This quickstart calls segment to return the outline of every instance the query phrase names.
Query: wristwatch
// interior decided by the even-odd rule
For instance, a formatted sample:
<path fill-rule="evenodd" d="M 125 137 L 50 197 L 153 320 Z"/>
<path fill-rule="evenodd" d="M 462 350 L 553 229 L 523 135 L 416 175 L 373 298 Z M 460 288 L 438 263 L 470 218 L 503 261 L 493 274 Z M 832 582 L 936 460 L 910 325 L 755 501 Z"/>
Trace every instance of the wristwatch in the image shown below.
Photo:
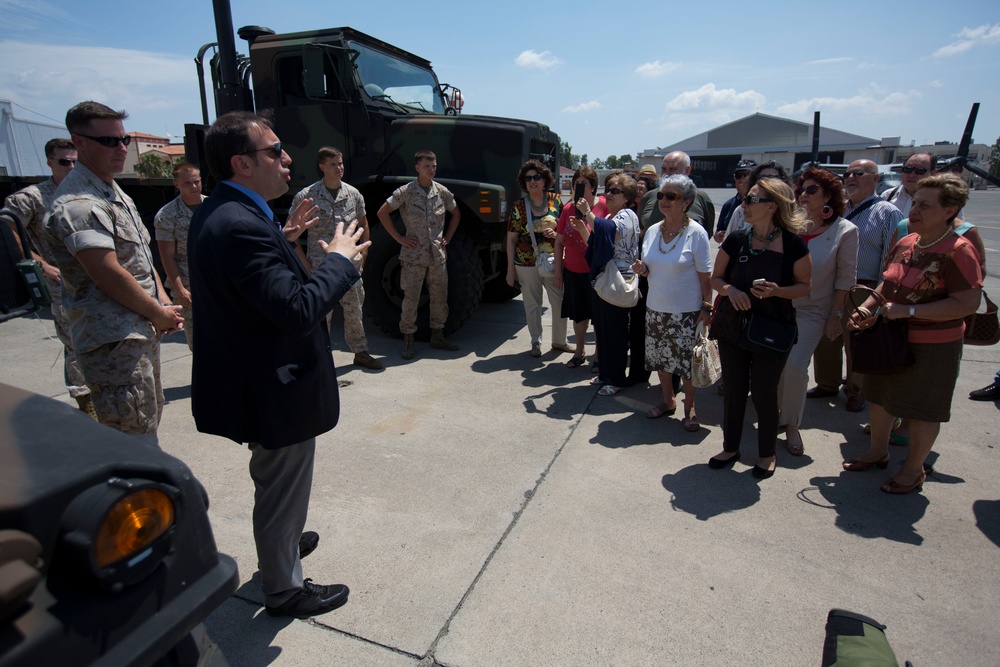
<path fill-rule="evenodd" d="M 908 314 L 909 312 L 909 317 L 911 318 L 915 317 L 915 305 L 911 305 L 910 304 Z"/>

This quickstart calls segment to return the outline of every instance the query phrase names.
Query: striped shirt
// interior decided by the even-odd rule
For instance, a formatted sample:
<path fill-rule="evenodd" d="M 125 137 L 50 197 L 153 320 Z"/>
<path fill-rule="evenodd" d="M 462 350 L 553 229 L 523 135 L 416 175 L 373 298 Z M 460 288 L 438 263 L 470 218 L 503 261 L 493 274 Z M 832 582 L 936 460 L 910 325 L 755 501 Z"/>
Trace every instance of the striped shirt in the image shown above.
<path fill-rule="evenodd" d="M 857 268 L 857 281 L 881 282 L 882 267 L 884 259 L 888 252 L 891 239 L 897 225 L 904 218 L 897 207 L 873 194 L 855 206 L 849 201 L 845 216 L 859 229 L 859 244 Z M 856 216 L 851 217 L 852 210 L 863 206 L 871 199 L 876 200 L 872 205 L 868 206 Z"/>

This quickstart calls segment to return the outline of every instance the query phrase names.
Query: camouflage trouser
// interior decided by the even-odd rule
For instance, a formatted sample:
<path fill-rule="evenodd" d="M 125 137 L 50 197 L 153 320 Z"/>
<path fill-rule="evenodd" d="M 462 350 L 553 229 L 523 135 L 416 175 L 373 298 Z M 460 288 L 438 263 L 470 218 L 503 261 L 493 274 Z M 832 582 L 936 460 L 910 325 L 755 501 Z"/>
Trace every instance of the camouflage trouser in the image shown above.
<path fill-rule="evenodd" d="M 343 310 L 344 328 L 344 340 L 354 354 L 368 351 L 368 344 L 363 325 L 363 307 L 365 296 L 363 280 L 359 280 L 340 300 L 340 304 Z M 353 263 L 358 272 L 362 273 L 362 263 L 360 259 L 354 259 Z M 332 312 L 328 317 L 328 325 L 332 332 Z"/>
<path fill-rule="evenodd" d="M 193 351 L 193 309 L 191 308 L 182 307 L 180 313 L 184 320 L 183 330 L 189 350 Z"/>
<path fill-rule="evenodd" d="M 412 334 L 417 331 L 416 318 L 422 287 L 426 278 L 430 302 L 430 329 L 443 329 L 448 317 L 447 289 L 448 285 L 447 267 L 445 263 L 415 266 L 407 263 L 401 263 L 400 283 L 404 293 L 400 323 L 400 332 L 404 334 Z"/>
<path fill-rule="evenodd" d="M 129 434 L 151 437 L 151 442 L 156 443 L 156 434 L 164 400 L 160 379 L 160 340 L 155 337 L 151 340 L 143 339 L 128 339 L 104 345 L 88 352 L 78 353 L 78 359 L 91 391 L 93 404 L 100 422 L 108 426 Z"/>
<path fill-rule="evenodd" d="M 84 396 L 90 393 L 73 348 L 69 332 L 68 321 L 61 302 L 61 297 L 54 297 L 51 308 L 57 336 L 64 346 L 64 381 L 71 397 L 75 398 Z"/>

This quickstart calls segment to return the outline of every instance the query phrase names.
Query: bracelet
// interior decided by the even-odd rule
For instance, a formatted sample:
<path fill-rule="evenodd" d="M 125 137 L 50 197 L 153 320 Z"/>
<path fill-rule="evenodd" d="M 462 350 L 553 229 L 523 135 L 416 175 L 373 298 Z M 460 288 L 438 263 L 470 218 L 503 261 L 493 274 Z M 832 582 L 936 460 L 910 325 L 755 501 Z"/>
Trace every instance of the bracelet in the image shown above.
<path fill-rule="evenodd" d="M 711 314 L 713 312 L 713 308 L 709 305 L 710 306 L 703 306 L 701 310 L 704 312 Z"/>

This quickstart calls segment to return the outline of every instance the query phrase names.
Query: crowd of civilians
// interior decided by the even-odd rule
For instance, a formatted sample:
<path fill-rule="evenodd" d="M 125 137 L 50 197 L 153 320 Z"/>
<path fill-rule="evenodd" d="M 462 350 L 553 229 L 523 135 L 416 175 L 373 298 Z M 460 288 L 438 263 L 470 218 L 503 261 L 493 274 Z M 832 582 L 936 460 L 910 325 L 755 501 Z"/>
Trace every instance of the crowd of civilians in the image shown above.
<path fill-rule="evenodd" d="M 901 186 L 877 195 L 878 164 L 862 159 L 851 163 L 843 177 L 817 165 L 807 165 L 792 179 L 779 162 L 740 161 L 733 174 L 737 193 L 723 205 L 718 221 L 711 201 L 690 178 L 690 157 L 677 151 L 664 157 L 661 174 L 645 164 L 634 177 L 618 170 L 607 177 L 601 197 L 596 170 L 583 165 L 572 174 L 577 198 L 565 204 L 550 190 L 556 180 L 543 162 L 528 160 L 517 177 L 526 196 L 514 206 L 508 225 L 508 284 L 521 284 L 533 356 L 540 356 L 542 288 L 547 290 L 552 317 L 552 347 L 574 353 L 565 366 L 573 370 L 587 364 L 585 339 L 591 321 L 596 343 L 590 366 L 599 396 L 613 396 L 627 386 L 643 384 L 655 370 L 660 387 L 659 401 L 644 414 L 650 419 L 677 414 L 677 392 L 683 392 L 682 428 L 699 431 L 691 360 L 698 327 L 708 327 L 718 346 L 722 372 L 718 390 L 723 396 L 723 450 L 707 461 L 711 469 L 727 469 L 739 460 L 748 398 L 754 401 L 758 452 L 752 475 L 763 480 L 775 474 L 778 433 L 784 430 L 788 452 L 797 457 L 806 450 L 801 433 L 806 398 L 830 398 L 844 390 L 851 413 L 870 407 L 870 450 L 843 463 L 844 471 L 888 467 L 890 443 L 910 446 L 901 469 L 879 487 L 888 494 L 919 490 L 931 468 L 925 463 L 943 422 L 948 421 L 963 348 L 964 318 L 979 308 L 986 269 L 982 238 L 962 213 L 970 192 L 964 181 L 949 170 L 936 173 L 934 157 L 921 152 L 906 159 Z M 895 374 L 861 376 L 853 370 L 850 333 L 869 327 L 879 315 L 886 320 L 906 319 L 914 363 Z M 624 281 L 637 281 L 640 296 L 632 307 L 606 302 L 595 287 L 604 272 L 615 270 Z M 777 352 L 748 343 L 747 327 L 754 317 L 795 333 L 787 349 Z M 555 276 L 539 278 L 535 259 L 543 252 L 554 252 Z M 855 284 L 874 289 L 870 296 L 850 299 Z M 981 401 L 996 393 L 990 386 L 969 396 Z M 574 346 L 566 343 L 567 317 L 573 320 Z M 807 390 L 811 360 L 817 385 Z M 720 244 L 713 261 L 710 237 Z"/>

